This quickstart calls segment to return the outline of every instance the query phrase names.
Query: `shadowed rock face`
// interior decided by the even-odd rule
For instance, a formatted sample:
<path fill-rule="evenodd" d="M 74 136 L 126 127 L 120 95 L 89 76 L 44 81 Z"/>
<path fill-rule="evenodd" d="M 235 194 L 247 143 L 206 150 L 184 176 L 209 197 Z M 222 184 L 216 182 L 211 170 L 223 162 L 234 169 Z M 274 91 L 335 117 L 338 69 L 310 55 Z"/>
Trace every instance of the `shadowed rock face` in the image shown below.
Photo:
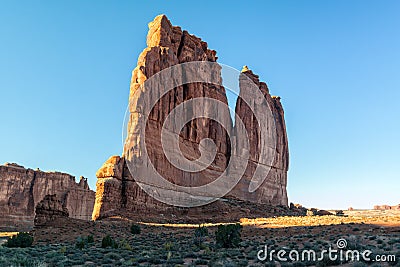
<path fill-rule="evenodd" d="M 35 209 L 35 213 L 34 224 L 35 227 L 39 227 L 44 226 L 50 223 L 59 218 L 68 218 L 69 214 L 68 210 L 63 204 L 57 197 L 57 195 L 46 195 L 43 200 L 38 203 Z"/>
<path fill-rule="evenodd" d="M 241 91 L 236 103 L 235 112 L 243 122 L 247 131 L 250 147 L 250 156 L 248 161 L 246 170 L 242 178 L 236 187 L 232 190 L 231 194 L 241 199 L 248 200 L 252 202 L 262 203 L 266 203 L 274 205 L 288 205 L 287 193 L 286 189 L 287 183 L 287 174 L 289 161 L 288 144 L 283 108 L 280 101 L 280 97 L 275 96 L 271 97 L 266 83 L 259 81 L 259 77 L 245 66 L 242 71 L 242 75 L 244 75 L 251 79 L 257 86 L 267 101 L 268 105 L 272 112 L 273 117 L 275 118 L 274 127 L 276 131 L 275 150 L 274 160 L 272 162 L 268 161 L 261 148 L 262 135 L 267 135 L 258 126 L 258 120 L 252 115 L 252 110 L 256 109 L 258 104 L 254 101 L 249 103 L 250 107 L 240 96 L 243 92 L 242 88 L 246 87 L 241 85 Z M 259 188 L 254 193 L 249 193 L 248 189 L 256 168 L 258 164 L 268 166 L 270 163 L 272 167 L 268 173 L 267 177 Z M 235 128 L 235 134 L 238 135 L 239 128 Z"/>
<path fill-rule="evenodd" d="M 146 148 L 150 159 L 158 172 L 169 181 L 182 186 L 199 186 L 209 183 L 219 176 L 227 167 L 232 153 L 229 133 L 234 134 L 238 131 L 233 125 L 228 108 L 217 111 L 223 113 L 226 122 L 225 128 L 213 120 L 202 118 L 192 120 L 184 126 L 179 135 L 179 145 L 183 155 L 190 160 L 195 160 L 200 156 L 199 144 L 202 139 L 209 138 L 213 140 L 216 145 L 216 156 L 211 165 L 202 171 L 195 173 L 188 173 L 174 167 L 168 160 L 163 152 L 161 142 L 161 129 L 168 114 L 176 107 L 187 100 L 206 97 L 215 99 L 227 105 L 227 99 L 224 87 L 205 83 L 192 83 L 177 87 L 170 91 L 159 100 L 150 113 L 145 129 L 141 129 L 138 121 L 142 115 L 140 101 L 141 94 L 136 94 L 145 81 L 162 70 L 181 63 L 196 61 L 216 62 L 217 58 L 214 50 L 208 49 L 207 43 L 176 26 L 172 26 L 166 16 L 160 14 L 149 25 L 149 30 L 147 38 L 147 46 L 139 56 L 137 65 L 132 74 L 130 90 L 129 107 L 130 114 L 127 137 L 131 141 L 125 143 L 123 155 L 110 157 L 97 172 L 96 201 L 93 213 L 93 220 L 114 215 L 121 215 L 128 216 L 139 211 L 144 214 L 166 209 L 167 205 L 161 203 L 145 193 L 138 185 L 127 167 L 127 160 L 141 153 L 140 149 L 136 149 L 142 141 L 144 131 L 146 135 Z M 251 193 L 247 189 L 252 175 L 254 164 L 262 161 L 258 141 L 264 133 L 257 129 L 252 129 L 254 122 L 249 112 L 249 107 L 239 98 L 236 105 L 236 112 L 243 121 L 250 135 L 250 157 L 246 171 L 238 185 L 227 195 L 229 196 L 257 203 L 266 203 L 274 205 L 287 205 L 286 185 L 288 165 L 288 146 L 282 105 L 278 97 L 271 97 L 266 84 L 258 81 L 258 76 L 253 74 L 250 70 L 246 69 L 243 73 L 255 82 L 266 99 L 275 119 L 277 135 L 275 156 L 272 165 L 272 169 L 263 183 L 255 192 Z M 213 75 L 222 77 L 218 69 Z"/>
<path fill-rule="evenodd" d="M 75 183 L 75 177 L 65 173 L 55 172 L 45 172 L 38 170 L 27 169 L 16 164 L 5 164 L 0 167 L 0 227 L 6 230 L 8 229 L 13 230 L 28 229 L 33 226 L 36 205 L 48 194 L 57 194 L 60 200 L 69 211 L 70 217 L 79 219 L 90 220 L 93 208 L 95 197 L 95 193 L 89 187 L 85 178 L 81 178 L 79 183 Z"/>

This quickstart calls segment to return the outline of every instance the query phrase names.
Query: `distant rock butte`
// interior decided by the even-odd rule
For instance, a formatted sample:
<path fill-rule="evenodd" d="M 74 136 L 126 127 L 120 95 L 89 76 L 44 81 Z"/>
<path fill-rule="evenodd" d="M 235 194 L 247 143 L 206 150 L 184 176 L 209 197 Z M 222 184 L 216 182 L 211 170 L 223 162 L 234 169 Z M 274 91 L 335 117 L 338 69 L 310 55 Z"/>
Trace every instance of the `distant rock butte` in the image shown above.
<path fill-rule="evenodd" d="M 0 229 L 7 230 L 22 230 L 32 228 L 34 223 L 35 209 L 39 202 L 43 200 L 46 195 L 56 194 L 59 199 L 69 212 L 70 217 L 90 221 L 95 199 L 95 192 L 89 188 L 86 178 L 81 177 L 79 183 L 75 182 L 75 177 L 65 173 L 57 172 L 46 172 L 38 170 L 26 169 L 24 167 L 14 163 L 7 163 L 4 165 L 0 165 Z"/>
<path fill-rule="evenodd" d="M 208 183 L 218 177 L 227 167 L 231 153 L 231 145 L 229 139 L 228 132 L 235 131 L 228 109 L 217 111 L 224 113 L 228 123 L 226 130 L 217 122 L 203 118 L 194 119 L 184 126 L 180 134 L 179 144 L 183 154 L 189 159 L 195 159 L 199 157 L 199 144 L 201 139 L 210 138 L 216 143 L 217 154 L 212 164 L 204 170 L 196 173 L 187 173 L 174 167 L 167 159 L 163 152 L 160 139 L 162 125 L 170 111 L 186 100 L 194 98 L 209 97 L 227 104 L 227 98 L 224 87 L 205 83 L 191 83 L 176 88 L 164 95 L 155 106 L 150 115 L 146 128 L 146 147 L 150 158 L 158 172 L 169 181 L 184 186 L 198 186 Z M 141 142 L 140 130 L 137 121 L 140 115 L 140 107 L 136 106 L 136 91 L 147 79 L 164 69 L 182 63 L 196 61 L 217 62 L 216 51 L 209 49 L 207 43 L 176 26 L 172 26 L 170 22 L 165 15 L 159 15 L 150 23 L 147 38 L 147 46 L 139 56 L 137 64 L 133 71 L 130 88 L 130 118 L 128 124 L 128 138 Z M 239 183 L 227 196 L 260 204 L 280 205 L 288 206 L 286 187 L 289 157 L 287 137 L 283 109 L 279 97 L 271 97 L 267 85 L 263 82 L 246 66 L 242 71 L 242 75 L 248 76 L 258 87 L 264 96 L 271 109 L 275 120 L 277 140 L 275 157 L 270 171 L 267 178 L 255 192 L 248 192 L 248 186 L 256 164 L 260 161 L 260 146 L 258 142 L 261 135 L 265 134 L 253 126 L 256 122 L 249 110 L 254 106 L 247 106 L 239 97 L 236 104 L 236 112 L 243 121 L 249 133 L 250 149 L 250 157 L 245 173 Z M 127 216 L 150 213 L 155 210 L 160 211 L 170 208 L 165 204 L 161 203 L 145 193 L 136 183 L 127 166 L 127 161 L 131 156 L 131 148 L 139 143 L 126 143 L 122 156 L 111 156 L 97 172 L 96 199 L 93 214 L 93 219 L 97 219 L 117 215 Z"/>
<path fill-rule="evenodd" d="M 374 206 L 374 210 L 400 210 L 400 204 L 394 206 L 386 205 L 376 205 Z"/>

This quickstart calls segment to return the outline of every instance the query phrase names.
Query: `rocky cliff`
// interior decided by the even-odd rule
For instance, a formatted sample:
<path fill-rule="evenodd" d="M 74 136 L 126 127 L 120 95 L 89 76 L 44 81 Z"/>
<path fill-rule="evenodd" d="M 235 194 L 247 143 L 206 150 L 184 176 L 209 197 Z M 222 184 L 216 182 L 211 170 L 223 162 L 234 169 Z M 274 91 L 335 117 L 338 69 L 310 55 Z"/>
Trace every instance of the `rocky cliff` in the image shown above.
<path fill-rule="evenodd" d="M 40 201 L 47 195 L 52 194 L 56 194 L 65 207 L 68 209 L 70 217 L 85 220 L 90 220 L 93 209 L 95 197 L 95 193 L 89 187 L 86 178 L 81 177 L 80 182 L 76 184 L 75 177 L 65 173 L 55 172 L 45 172 L 38 170 L 27 169 L 16 164 L 6 164 L 0 166 L 0 229 L 7 229 L 16 230 L 32 228 L 35 214 L 35 208 Z"/>
<path fill-rule="evenodd" d="M 376 205 L 374 206 L 374 210 L 400 210 L 400 204 L 394 206 L 386 205 Z"/>
<path fill-rule="evenodd" d="M 239 96 L 237 100 L 235 111 L 237 115 L 244 123 L 250 145 L 249 158 L 247 162 L 247 167 L 243 176 L 236 187 L 232 190 L 231 194 L 241 199 L 259 203 L 266 203 L 274 205 L 288 205 L 287 193 L 286 189 L 287 183 L 287 174 L 289 163 L 288 143 L 283 108 L 280 101 L 280 97 L 270 95 L 267 84 L 259 81 L 259 77 L 250 70 L 245 65 L 242 70 L 242 74 L 249 78 L 259 89 L 266 100 L 265 109 L 270 108 L 274 119 L 273 126 L 265 127 L 275 131 L 276 135 L 274 139 L 274 144 L 270 147 L 274 149 L 273 154 L 269 155 L 267 151 L 262 151 L 261 145 L 262 135 L 267 135 L 259 125 L 256 117 L 251 115 L 254 110 L 260 105 L 255 101 L 247 103 Z M 249 193 L 250 182 L 258 166 L 264 167 L 268 167 L 267 176 L 256 191 Z M 240 94 L 243 94 L 243 89 L 247 86 L 241 86 Z M 268 123 L 268 117 L 266 117 L 264 123 Z M 235 127 L 236 135 L 239 129 Z M 269 160 L 272 156 L 273 161 Z"/>
<path fill-rule="evenodd" d="M 208 48 L 207 43 L 176 26 L 172 26 L 166 16 L 160 14 L 150 23 L 147 39 L 147 46 L 139 56 L 137 65 L 132 74 L 129 103 L 130 116 L 127 129 L 127 139 L 122 157 L 116 156 L 109 158 L 96 174 L 98 178 L 93 219 L 120 214 L 127 216 L 139 210 L 143 213 L 153 210 L 165 210 L 168 206 L 156 200 L 143 191 L 138 184 L 138 178 L 127 165 L 133 160 L 135 167 L 152 164 L 157 172 L 168 181 L 179 186 L 201 186 L 212 182 L 226 170 L 232 155 L 232 143 L 229 137 L 239 134 L 241 130 L 233 123 L 227 107 L 215 111 L 223 121 L 223 126 L 215 120 L 204 118 L 188 120 L 179 133 L 179 151 L 190 161 L 196 161 L 204 152 L 202 140 L 211 139 L 215 145 L 215 156 L 207 167 L 197 172 L 188 172 L 178 168 L 166 157 L 162 141 L 162 129 L 169 113 L 182 104 L 194 99 L 200 99 L 195 107 L 184 106 L 183 118 L 196 113 L 196 109 L 212 109 L 204 99 L 212 98 L 227 106 L 227 98 L 224 86 L 210 83 L 194 82 L 177 86 L 162 96 L 161 82 L 152 88 L 140 88 L 146 81 L 161 71 L 177 64 L 200 61 L 207 62 L 217 62 L 216 52 Z M 249 108 L 239 97 L 236 106 L 236 113 L 242 120 L 249 134 L 250 152 L 246 171 L 239 183 L 228 195 L 235 198 L 253 202 L 287 206 L 286 186 L 288 163 L 288 147 L 283 110 L 279 97 L 271 97 L 266 84 L 261 82 L 250 70 L 246 69 L 241 73 L 254 82 L 266 100 L 273 115 L 272 120 L 265 117 L 266 124 L 275 126 L 258 130 L 249 110 L 258 104 L 252 100 Z M 259 142 L 262 136 L 268 134 L 265 129 L 276 132 L 276 143 L 273 147 L 274 151 L 273 162 L 269 164 L 271 169 L 267 177 L 255 192 L 249 192 L 248 187 L 255 165 L 268 165 L 264 160 L 265 152 L 259 151 L 261 146 Z M 144 116 L 144 107 L 152 100 L 145 97 L 146 90 L 156 90 L 155 95 L 161 96 L 149 113 L 145 128 L 139 122 Z M 211 73 L 213 79 L 217 81 L 222 80 L 220 68 L 216 67 Z M 150 177 L 148 181 L 140 180 L 141 184 L 151 184 Z M 156 187 L 155 191 L 162 192 L 166 188 Z M 145 144 L 148 159 L 143 158 Z M 190 75 L 187 73 L 179 72 L 174 75 Z"/>

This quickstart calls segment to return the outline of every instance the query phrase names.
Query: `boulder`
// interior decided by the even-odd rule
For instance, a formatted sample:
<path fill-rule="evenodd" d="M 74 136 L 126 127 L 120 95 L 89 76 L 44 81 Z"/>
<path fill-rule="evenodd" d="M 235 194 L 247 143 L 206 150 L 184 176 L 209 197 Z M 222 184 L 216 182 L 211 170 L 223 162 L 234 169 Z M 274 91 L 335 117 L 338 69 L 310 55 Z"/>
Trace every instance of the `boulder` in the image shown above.
<path fill-rule="evenodd" d="M 35 209 L 35 214 L 34 223 L 35 227 L 41 227 L 53 222 L 61 218 L 68 218 L 69 214 L 68 210 L 63 204 L 57 197 L 54 193 L 53 195 L 46 195 L 43 200 L 38 203 Z"/>
<path fill-rule="evenodd" d="M 309 208 L 311 209 L 308 209 L 306 215 L 309 216 L 321 216 L 334 215 L 330 212 L 325 210 L 321 210 L 313 208 Z"/>

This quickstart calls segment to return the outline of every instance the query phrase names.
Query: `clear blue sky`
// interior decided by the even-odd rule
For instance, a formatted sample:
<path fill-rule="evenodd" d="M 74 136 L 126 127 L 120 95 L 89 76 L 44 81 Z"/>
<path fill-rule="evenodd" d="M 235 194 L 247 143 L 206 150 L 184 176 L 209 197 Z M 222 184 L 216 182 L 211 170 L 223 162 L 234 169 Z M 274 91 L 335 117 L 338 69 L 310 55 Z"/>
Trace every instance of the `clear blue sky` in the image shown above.
<path fill-rule="evenodd" d="M 161 13 L 165 13 L 174 25 L 178 25 L 208 42 L 210 48 L 217 50 L 220 62 L 239 69 L 246 64 L 268 84 L 272 94 L 281 96 L 285 111 L 290 147 L 289 200 L 309 207 L 332 208 L 369 208 L 376 204 L 400 204 L 400 155 L 400 103 L 400 1 L 201 1 L 191 5 L 189 1 L 3 1 L 0 8 L 0 83 L 1 101 L 0 162 L 16 162 L 27 167 L 61 171 L 89 178 L 91 188 L 95 188 L 95 172 L 109 156 L 122 153 L 122 123 L 128 99 L 131 71 L 135 67 L 138 55 L 144 49 L 148 22 Z"/>

